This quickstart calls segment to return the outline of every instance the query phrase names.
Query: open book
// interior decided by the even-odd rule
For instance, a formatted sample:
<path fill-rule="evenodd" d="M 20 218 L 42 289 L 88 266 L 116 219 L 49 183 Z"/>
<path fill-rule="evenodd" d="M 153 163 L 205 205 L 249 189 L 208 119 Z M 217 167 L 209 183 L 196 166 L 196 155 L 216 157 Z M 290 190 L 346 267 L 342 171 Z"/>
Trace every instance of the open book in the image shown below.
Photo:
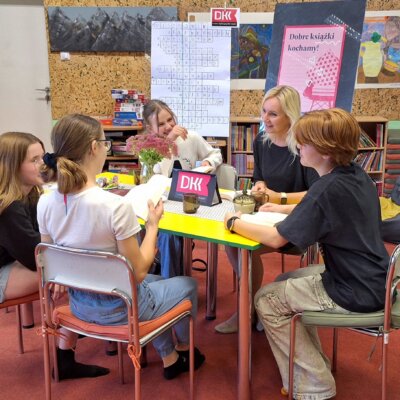
<path fill-rule="evenodd" d="M 151 177 L 149 181 L 145 184 L 138 185 L 133 188 L 127 193 L 125 197 L 131 201 L 133 208 L 137 217 L 141 218 L 146 221 L 148 217 L 148 207 L 147 203 L 150 198 L 155 206 L 158 203 L 161 197 L 164 193 L 171 185 L 171 178 L 168 178 L 160 174 L 156 174 Z"/>
<path fill-rule="evenodd" d="M 275 226 L 280 222 L 284 220 L 287 216 L 287 214 L 275 212 L 255 212 L 257 213 L 249 214 L 242 214 L 240 218 L 244 221 L 255 224 L 267 226 L 271 227 Z"/>
<path fill-rule="evenodd" d="M 192 169 L 192 171 L 206 173 L 211 173 L 209 172 L 213 171 L 213 167 L 210 165 L 206 165 L 208 166 L 200 166 Z"/>
<path fill-rule="evenodd" d="M 218 189 L 220 190 L 220 194 L 221 198 L 226 200 L 233 201 L 234 197 L 238 194 L 241 194 L 242 192 L 243 191 L 239 191 L 224 189 Z"/>

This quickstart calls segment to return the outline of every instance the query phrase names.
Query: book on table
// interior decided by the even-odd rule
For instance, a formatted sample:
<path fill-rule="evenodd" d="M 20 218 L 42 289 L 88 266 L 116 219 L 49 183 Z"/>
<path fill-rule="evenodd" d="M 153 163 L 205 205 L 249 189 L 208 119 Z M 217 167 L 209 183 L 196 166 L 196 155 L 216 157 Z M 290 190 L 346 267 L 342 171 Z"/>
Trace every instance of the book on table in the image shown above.
<path fill-rule="evenodd" d="M 153 204 L 157 205 L 163 195 L 171 185 L 171 178 L 168 178 L 160 174 L 157 174 L 152 176 L 148 182 L 144 184 L 138 185 L 133 188 L 126 194 L 125 198 L 130 199 L 135 213 L 137 217 L 141 218 L 146 222 L 148 218 L 148 200 L 152 200 Z"/>
<path fill-rule="evenodd" d="M 259 225 L 273 227 L 277 225 L 289 215 L 287 214 L 275 212 L 257 212 L 252 214 L 242 214 L 240 218 L 243 221 Z"/>
<path fill-rule="evenodd" d="M 210 165 L 206 165 L 208 166 L 199 166 L 195 168 L 194 168 L 191 170 L 195 172 L 210 173 L 213 169 L 214 168 Z"/>

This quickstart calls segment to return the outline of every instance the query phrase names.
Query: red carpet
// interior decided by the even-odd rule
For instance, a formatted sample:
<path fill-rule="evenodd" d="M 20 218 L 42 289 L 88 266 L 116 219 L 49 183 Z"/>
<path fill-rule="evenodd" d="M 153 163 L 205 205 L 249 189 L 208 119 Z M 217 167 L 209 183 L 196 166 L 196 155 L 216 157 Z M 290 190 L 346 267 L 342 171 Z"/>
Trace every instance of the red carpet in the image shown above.
<path fill-rule="evenodd" d="M 196 327 L 197 346 L 206 354 L 207 360 L 201 369 L 195 374 L 196 400 L 228 400 L 237 398 L 237 335 L 221 335 L 214 332 L 214 325 L 230 316 L 235 307 L 236 295 L 232 291 L 232 274 L 224 252 L 219 250 L 217 321 L 208 321 L 204 320 L 205 306 L 205 273 L 194 272 L 193 276 L 199 280 L 199 314 Z M 29 399 L 44 399 L 44 388 L 42 346 L 41 337 L 35 333 L 39 323 L 38 304 L 35 304 L 36 320 L 36 328 L 24 331 L 25 354 L 18 355 L 17 346 L 14 309 L 9 313 L 0 312 L 0 333 L 2 338 L 0 344 L 0 399 L 14 400 Z M 346 330 L 341 330 L 339 337 L 338 371 L 336 372 L 337 392 L 336 399 L 344 400 L 365 399 L 375 400 L 380 398 L 380 339 L 371 361 L 367 360 L 370 350 L 377 339 Z M 133 399 L 134 390 L 133 375 L 133 367 L 127 355 L 125 355 L 125 369 L 126 385 L 120 385 L 118 377 L 117 358 L 105 355 L 103 342 L 89 339 L 80 339 L 77 349 L 77 358 L 80 362 L 97 364 L 111 368 L 111 373 L 107 376 L 98 378 L 67 381 L 52 384 L 53 399 L 88 400 Z M 252 400 L 285 400 L 280 394 L 281 382 L 277 368 L 265 337 L 263 333 L 253 332 L 252 353 Z M 188 398 L 188 378 L 186 374 L 172 381 L 165 381 L 162 376 L 162 363 L 150 345 L 148 351 L 148 367 L 142 370 L 142 399 L 170 399 L 179 400 Z M 389 363 L 388 399 L 400 399 L 400 382 L 397 363 L 400 353 L 400 331 L 391 335 Z M 265 282 L 271 281 L 281 271 L 280 255 L 272 254 L 264 256 Z M 321 330 L 321 338 L 328 355 L 331 355 L 331 329 Z M 299 257 L 286 256 L 286 267 L 291 270 L 297 266 Z M 195 257 L 204 255 L 204 246 L 197 245 Z"/>

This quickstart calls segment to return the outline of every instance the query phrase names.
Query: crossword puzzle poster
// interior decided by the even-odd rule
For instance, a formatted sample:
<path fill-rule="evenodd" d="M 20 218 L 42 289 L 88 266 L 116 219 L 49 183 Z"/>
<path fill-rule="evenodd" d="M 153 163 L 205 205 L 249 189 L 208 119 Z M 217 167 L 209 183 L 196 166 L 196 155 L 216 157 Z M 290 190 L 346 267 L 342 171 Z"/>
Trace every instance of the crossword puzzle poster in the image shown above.
<path fill-rule="evenodd" d="M 151 97 L 161 99 L 167 103 L 177 116 L 179 124 L 204 136 L 229 137 L 230 92 L 231 29 L 212 27 L 208 24 L 198 23 L 170 22 L 152 22 Z"/>
<path fill-rule="evenodd" d="M 302 103 L 302 112 L 306 112 L 314 108 L 327 105 L 329 109 L 335 106 L 345 37 L 345 28 L 340 26 L 317 25 L 319 26 L 285 26 L 278 80 L 278 85 L 288 85 L 293 87 L 303 94 Z"/>

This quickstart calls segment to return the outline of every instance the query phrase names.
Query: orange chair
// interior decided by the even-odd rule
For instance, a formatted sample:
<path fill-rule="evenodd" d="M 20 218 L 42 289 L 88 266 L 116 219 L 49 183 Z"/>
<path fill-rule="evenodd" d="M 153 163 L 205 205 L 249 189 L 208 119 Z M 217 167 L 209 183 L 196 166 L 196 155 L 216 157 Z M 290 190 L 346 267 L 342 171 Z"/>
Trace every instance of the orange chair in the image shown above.
<path fill-rule="evenodd" d="M 141 394 L 140 369 L 141 371 L 140 359 L 142 347 L 184 318 L 190 318 L 190 370 L 189 374 L 190 382 L 190 399 L 193 399 L 194 363 L 194 326 L 191 311 L 192 303 L 188 300 L 184 301 L 157 319 L 139 322 L 138 317 L 137 292 L 135 275 L 128 261 L 121 255 L 105 252 L 68 248 L 55 245 L 40 243 L 36 248 L 35 255 L 40 281 L 40 290 L 42 325 L 42 334 L 44 341 L 45 380 L 46 392 L 46 400 L 51 400 L 50 356 L 49 335 L 55 335 L 60 327 L 89 337 L 111 341 L 116 341 L 118 345 L 118 364 L 121 382 L 124 382 L 121 343 L 127 343 L 127 349 L 135 370 L 135 400 L 140 400 Z M 69 305 L 55 306 L 51 298 L 51 288 L 53 284 L 89 291 L 117 296 L 124 300 L 128 311 L 128 324 L 120 326 L 106 326 L 85 322 L 75 317 L 71 312 Z M 58 371 L 54 347 L 53 345 L 54 375 L 57 381 Z"/>
<path fill-rule="evenodd" d="M 36 300 L 39 300 L 39 291 L 31 294 L 13 299 L 6 300 L 6 301 L 0 304 L 0 309 L 5 309 L 16 305 L 16 318 L 17 332 L 19 351 L 20 355 L 24 353 L 24 349 L 22 332 L 21 315 L 21 311 L 20 306 L 27 303 L 30 303 Z"/>

